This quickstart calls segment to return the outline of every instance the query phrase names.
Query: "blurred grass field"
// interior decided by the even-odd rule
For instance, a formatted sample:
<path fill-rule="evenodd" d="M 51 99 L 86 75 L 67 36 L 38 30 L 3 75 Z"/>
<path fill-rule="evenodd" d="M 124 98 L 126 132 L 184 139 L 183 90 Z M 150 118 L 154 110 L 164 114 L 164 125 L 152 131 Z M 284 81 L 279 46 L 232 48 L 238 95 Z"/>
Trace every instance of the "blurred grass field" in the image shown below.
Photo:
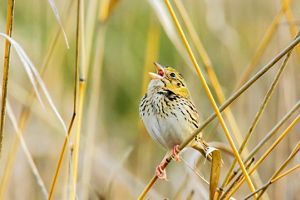
<path fill-rule="evenodd" d="M 212 108 L 166 7 L 163 0 L 150 1 L 94 0 L 81 1 L 55 1 L 63 28 L 66 33 L 70 48 L 68 49 L 58 22 L 47 0 L 28 0 L 26 1 L 15 1 L 12 31 L 12 37 L 24 50 L 39 72 L 56 107 L 67 127 L 72 119 L 74 100 L 74 83 L 77 85 L 76 113 L 56 183 L 54 185 L 54 176 L 63 145 L 66 140 L 66 133 L 47 102 L 47 97 L 42 95 L 45 109 L 34 95 L 32 84 L 13 46 L 11 50 L 7 97 L 32 159 L 31 164 L 20 143 L 10 118 L 6 113 L 0 161 L 0 199 L 47 199 L 52 187 L 53 199 L 115 199 L 137 199 L 153 175 L 156 166 L 164 156 L 165 151 L 150 139 L 139 118 L 139 103 L 149 79 L 147 72 L 156 70 L 152 63 L 156 61 L 164 65 L 172 66 L 182 73 L 187 83 L 194 101 L 203 121 L 213 113 Z M 300 2 L 287 0 L 249 1 L 209 0 L 197 1 L 188 0 L 181 1 L 198 36 L 201 40 L 213 67 L 226 100 L 236 91 L 243 77 L 247 80 L 285 48 L 295 37 L 300 21 Z M 169 181 L 158 181 L 150 190 L 146 199 L 209 199 L 209 186 L 200 178 L 199 174 L 209 181 L 211 165 L 189 148 L 183 155 L 184 162 L 170 164 L 167 170 Z M 294 49 L 285 69 L 247 145 L 250 152 L 263 138 L 300 99 L 300 46 Z M 240 137 L 244 138 L 283 60 L 282 58 L 274 67 L 258 80 L 229 107 L 240 132 Z M 300 140 L 300 123 L 295 125 L 259 167 L 254 180 L 256 190 L 268 182 L 270 178 L 288 157 Z M 300 172 L 296 170 L 269 186 L 261 199 L 299 199 Z M 216 119 L 203 132 L 204 138 L 210 142 L 219 142 L 228 145 L 225 135 Z M 255 156 L 256 162 L 279 136 L 299 114 L 298 108 L 293 114 L 261 149 Z M 195 44 L 183 25 L 186 34 L 215 99 L 220 106 L 215 88 L 215 83 L 211 82 Z M 0 32 L 5 33 L 8 0 L 0 0 Z M 223 163 L 219 187 L 224 179 L 234 157 L 222 153 Z M 245 182 L 233 196 L 237 199 L 243 199 L 251 192 Z M 1 78 L 3 74 L 5 44 L 5 39 L 1 36 L 0 47 Z M 255 62 L 255 57 L 269 29 L 269 41 L 261 51 L 261 55 Z M 282 172 L 300 164 L 300 156 L 296 155 Z M 233 135 L 232 121 L 222 114 Z M 279 18 L 271 33 L 269 28 L 277 14 Z M 245 72 L 249 67 L 250 63 L 254 63 L 252 72 L 245 76 Z M 75 77 L 76 59 L 78 59 L 78 73 Z M 241 155 L 244 159 L 248 154 L 244 151 Z M 236 147 L 242 141 L 234 140 Z M 174 8 L 182 25 L 179 12 Z M 35 166 L 40 176 L 33 172 Z M 79 15 L 77 4 L 81 2 Z M 76 58 L 76 47 L 79 53 Z M 261 182 L 256 182 L 258 176 Z M 193 166 L 199 158 L 198 164 Z"/>

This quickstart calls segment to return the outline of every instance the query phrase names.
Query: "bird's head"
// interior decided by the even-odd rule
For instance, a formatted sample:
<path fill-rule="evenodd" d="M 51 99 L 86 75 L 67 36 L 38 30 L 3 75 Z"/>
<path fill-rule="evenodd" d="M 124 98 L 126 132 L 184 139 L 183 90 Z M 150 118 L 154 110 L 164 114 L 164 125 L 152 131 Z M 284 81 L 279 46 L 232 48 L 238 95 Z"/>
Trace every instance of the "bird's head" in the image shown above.
<path fill-rule="evenodd" d="M 166 67 L 156 62 L 154 64 L 156 67 L 156 73 L 150 72 L 149 73 L 149 74 L 152 79 L 149 85 L 148 89 L 155 88 L 161 88 L 167 90 L 169 90 L 178 95 L 184 97 L 188 98 L 189 96 L 189 92 L 186 86 L 186 84 L 181 74 L 173 68 L 171 67 Z"/>

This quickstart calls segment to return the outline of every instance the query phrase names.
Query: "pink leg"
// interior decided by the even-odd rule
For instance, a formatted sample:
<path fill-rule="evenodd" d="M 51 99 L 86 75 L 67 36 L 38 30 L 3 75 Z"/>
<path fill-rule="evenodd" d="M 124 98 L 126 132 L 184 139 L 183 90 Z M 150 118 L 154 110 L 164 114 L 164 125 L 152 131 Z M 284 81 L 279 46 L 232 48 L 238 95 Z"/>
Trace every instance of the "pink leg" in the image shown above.
<path fill-rule="evenodd" d="M 168 157 L 169 153 L 167 153 L 159 165 L 157 166 L 155 171 L 156 175 L 159 179 L 166 180 L 167 180 L 167 177 L 165 168 L 167 164 L 166 159 Z M 179 145 L 175 145 L 172 150 L 172 155 L 171 155 L 174 160 L 176 161 L 180 161 L 180 158 L 178 154 L 180 150 L 179 149 Z"/>
<path fill-rule="evenodd" d="M 156 167 L 156 172 L 155 170 L 156 175 L 159 179 L 166 180 L 167 180 L 167 176 L 166 171 L 164 168 L 166 164 L 165 157 L 162 162 Z"/>
<path fill-rule="evenodd" d="M 179 149 L 179 145 L 175 145 L 172 150 L 172 158 L 176 161 L 180 161 L 180 158 L 178 154 L 180 151 Z"/>

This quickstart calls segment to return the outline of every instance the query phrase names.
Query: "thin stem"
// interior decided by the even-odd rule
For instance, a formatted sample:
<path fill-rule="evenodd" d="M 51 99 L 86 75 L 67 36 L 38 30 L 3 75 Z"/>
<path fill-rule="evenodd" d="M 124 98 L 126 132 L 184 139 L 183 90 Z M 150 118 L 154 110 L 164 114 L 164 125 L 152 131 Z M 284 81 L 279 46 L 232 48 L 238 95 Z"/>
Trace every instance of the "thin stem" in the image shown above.
<path fill-rule="evenodd" d="M 58 176 L 61 168 L 62 162 L 64 158 L 65 152 L 69 139 L 69 138 L 71 131 L 72 130 L 76 115 L 76 111 L 75 113 L 74 111 L 70 122 L 69 125 L 68 129 L 68 133 L 64 140 L 64 141 L 60 154 L 59 158 L 55 171 L 51 184 L 51 187 L 49 193 L 48 200 L 51 200 L 53 196 L 55 188 L 57 181 Z"/>
<path fill-rule="evenodd" d="M 296 155 L 299 152 L 300 148 L 300 140 L 296 145 L 292 151 L 292 152 L 289 156 L 283 163 L 279 168 L 272 176 L 270 179 L 270 182 L 278 176 L 279 176 L 279 175 L 282 171 L 289 163 Z M 263 195 L 263 194 L 266 190 L 268 188 L 264 188 L 260 195 L 260 196 Z"/>
<path fill-rule="evenodd" d="M 0 126 L 0 157 L 1 155 L 2 143 L 3 137 L 4 125 L 5 121 L 6 107 L 7 90 L 8 82 L 8 77 L 10 62 L 10 51 L 11 45 L 9 41 L 5 39 L 4 58 L 3 70 L 2 89 L 2 102 L 1 107 Z M 12 34 L 13 21 L 14 9 L 14 5 L 15 1 L 13 0 L 7 0 L 7 7 L 6 26 L 6 36 L 7 34 L 10 38 Z"/>
<path fill-rule="evenodd" d="M 60 154 L 59 158 L 51 184 L 51 188 L 50 188 L 48 200 L 51 200 L 53 196 L 58 177 L 64 157 L 70 134 L 72 130 L 74 122 L 76 117 L 77 109 L 77 92 L 79 72 L 79 27 L 80 5 L 80 0 L 78 0 L 77 3 L 77 18 L 76 37 L 76 46 L 75 61 L 74 80 L 74 95 L 73 108 L 73 112 L 71 120 L 69 124 L 67 135 L 65 136 L 63 145 Z"/>
<path fill-rule="evenodd" d="M 204 66 L 217 97 L 218 101 L 221 105 L 225 100 L 225 96 L 222 90 L 222 88 L 217 76 L 214 70 L 211 60 L 208 55 L 201 40 L 196 31 L 185 8 L 180 0 L 174 0 L 174 4 L 180 15 L 182 19 L 184 25 L 192 39 L 193 43 L 194 44 Z M 229 124 L 233 131 L 233 135 L 237 141 L 238 145 L 241 145 L 243 139 L 240 133 L 240 131 L 235 119 L 230 109 L 230 108 L 227 109 L 223 111 L 225 115 L 228 120 Z"/>
<path fill-rule="evenodd" d="M 296 170 L 300 168 L 300 164 L 299 164 L 295 166 L 285 172 L 280 175 L 279 175 L 271 180 L 271 183 L 273 183 L 277 181 L 291 173 Z"/>
<path fill-rule="evenodd" d="M 271 98 L 272 94 L 273 94 L 276 87 L 278 84 L 280 76 L 281 78 L 282 73 L 287 65 L 287 63 L 290 57 L 292 51 L 290 51 L 286 56 L 274 79 L 263 100 L 258 111 L 257 112 L 249 128 L 242 144 L 239 149 L 239 153 L 241 154 L 246 146 L 256 127 L 268 103 Z M 234 160 L 231 165 L 230 169 L 227 174 L 226 179 L 224 179 L 224 183 L 222 184 L 223 188 L 228 182 L 230 176 L 233 170 L 236 163 L 236 160 Z"/>
<path fill-rule="evenodd" d="M 257 193 L 261 191 L 262 191 L 259 195 L 258 197 L 260 198 L 264 192 L 269 186 L 277 181 L 278 181 L 291 173 L 300 168 L 300 164 L 299 164 L 295 166 L 285 172 L 284 172 L 281 174 L 275 177 L 269 181 L 260 188 L 255 191 L 255 193 Z M 253 193 L 250 194 L 245 197 L 245 200 L 249 199 L 250 198 L 255 194 Z"/>
<path fill-rule="evenodd" d="M 282 178 L 295 170 L 299 168 L 300 165 L 298 165 L 292 168 L 281 174 L 280 174 L 281 172 L 287 165 L 296 155 L 299 151 L 300 146 L 300 142 L 298 142 L 298 143 L 295 147 L 292 152 L 289 156 L 283 163 L 279 168 L 272 176 L 266 184 L 259 189 L 254 192 L 257 193 L 260 191 L 262 191 L 261 192 L 258 197 L 261 197 L 263 194 L 268 188 L 271 184 Z M 251 194 L 245 197 L 246 200 L 254 195 L 252 192 Z"/>
<path fill-rule="evenodd" d="M 87 70 L 88 72 L 87 67 L 84 73 L 82 68 L 86 66 L 85 53 L 85 42 L 83 37 L 84 32 L 82 28 L 83 26 L 84 28 L 83 19 L 83 5 L 81 0 L 78 0 L 77 3 L 77 19 L 76 40 L 76 61 L 77 69 L 79 70 L 78 75 L 79 73 L 79 89 L 78 93 L 79 97 L 78 102 L 78 110 L 77 115 L 78 113 L 76 132 L 74 142 L 72 158 L 72 177 L 73 183 L 71 187 L 70 194 L 70 198 L 71 200 L 75 200 L 76 198 L 76 194 L 78 174 L 78 162 L 81 135 L 81 131 L 83 112 L 83 107 L 85 98 L 85 94 L 86 82 L 85 77 Z M 81 63 L 78 62 L 81 61 Z"/>
<path fill-rule="evenodd" d="M 219 199 L 223 200 L 224 199 L 228 196 L 225 195 L 230 191 L 231 191 L 234 186 L 239 182 L 237 181 L 240 181 L 243 176 L 244 175 L 240 172 L 239 174 L 236 174 L 236 178 L 227 189 Z M 253 157 L 249 163 L 247 163 L 247 171 L 249 168 L 253 163 L 255 159 Z M 223 191 L 223 189 L 221 188 L 218 190 Z"/>
<path fill-rule="evenodd" d="M 265 136 L 254 148 L 248 155 L 244 161 L 244 163 L 246 163 L 262 148 L 274 135 L 282 126 L 300 107 L 300 99 L 291 110 L 275 125 Z M 229 181 L 232 180 L 233 176 L 238 173 L 239 169 L 234 172 L 229 180 Z"/>
<path fill-rule="evenodd" d="M 241 77 L 241 78 L 236 87 L 240 87 L 248 78 L 257 65 L 262 56 L 265 51 L 266 48 L 270 42 L 279 24 L 281 18 L 283 14 L 283 6 L 278 13 L 274 18 L 264 35 L 261 41 L 256 50 L 254 55 L 249 64 L 246 68 L 244 72 Z"/>
<path fill-rule="evenodd" d="M 99 99 L 101 92 L 101 86 L 103 62 L 105 47 L 106 29 L 106 25 L 101 26 L 98 22 L 98 25 L 95 36 L 96 37 L 95 41 L 95 52 L 93 60 L 92 71 L 90 78 L 90 90 L 93 91 L 89 99 L 87 114 L 87 120 L 89 123 L 89 127 L 86 133 L 86 138 L 85 143 L 83 163 L 82 172 L 82 183 L 83 187 L 82 192 L 81 199 L 85 200 L 89 199 L 89 184 L 91 177 L 91 171 L 93 159 L 92 160 L 94 150 L 95 140 L 95 135 L 98 131 L 99 124 L 99 112 L 98 112 L 100 104 Z M 88 83 L 85 84 L 88 86 Z"/>
<path fill-rule="evenodd" d="M 249 172 L 251 175 L 258 167 L 265 159 L 274 149 L 288 134 L 300 120 L 300 113 L 294 120 L 285 130 L 279 137 L 263 155 L 257 162 Z M 239 188 L 241 185 L 245 180 L 244 176 L 237 184 L 233 189 L 233 190 L 228 193 L 227 196 L 229 197 L 233 195 Z M 225 192 L 224 196 L 226 194 Z"/>
<path fill-rule="evenodd" d="M 154 176 L 149 182 L 142 192 L 138 198 L 138 200 L 142 200 L 144 199 L 146 195 L 155 183 L 158 178 L 157 176 Z"/>
<path fill-rule="evenodd" d="M 207 96 L 215 112 L 224 131 L 226 137 L 233 151 L 235 156 L 238 161 L 243 172 L 245 176 L 249 187 L 251 191 L 255 192 L 255 189 L 251 180 L 244 165 L 232 139 L 228 129 L 222 116 L 220 111 L 219 110 L 211 92 L 202 73 L 194 55 L 190 46 L 182 29 L 174 12 L 169 1 L 170 0 L 164 0 L 165 4 L 166 4 L 180 35 L 182 40 L 184 44 L 197 73 L 204 88 Z M 181 145 L 179 148 L 182 149 Z"/>
<path fill-rule="evenodd" d="M 72 165 L 73 173 L 72 175 L 73 179 L 73 184 L 71 188 L 71 193 L 70 198 L 71 200 L 75 200 L 76 198 L 76 190 L 78 175 L 78 162 L 79 152 L 80 142 L 81 130 L 83 111 L 83 107 L 85 94 L 85 90 L 86 86 L 85 81 L 81 79 L 79 85 L 79 89 L 78 116 L 77 126 L 75 138 L 73 156 L 72 155 L 73 167 Z"/>

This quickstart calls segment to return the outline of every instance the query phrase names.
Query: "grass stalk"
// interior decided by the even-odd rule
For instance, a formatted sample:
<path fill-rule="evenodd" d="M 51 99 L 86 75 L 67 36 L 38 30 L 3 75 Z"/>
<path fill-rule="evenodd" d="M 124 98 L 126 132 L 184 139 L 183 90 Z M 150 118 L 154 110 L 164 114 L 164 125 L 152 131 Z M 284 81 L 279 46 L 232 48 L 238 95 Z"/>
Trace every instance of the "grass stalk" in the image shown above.
<path fill-rule="evenodd" d="M 211 92 L 202 73 L 190 46 L 181 27 L 169 1 L 165 0 L 164 2 L 165 2 L 174 21 L 179 33 L 188 53 L 193 64 L 202 84 L 203 85 L 208 98 L 216 114 L 223 129 L 227 139 L 232 149 L 235 156 L 238 161 L 243 172 L 245 176 L 249 187 L 251 191 L 255 191 L 255 189 L 251 180 L 244 165 L 232 139 L 228 129 L 222 116 L 220 111 L 219 110 Z M 183 148 L 179 147 L 181 151 L 181 149 Z"/>
<path fill-rule="evenodd" d="M 268 71 L 284 56 L 300 42 L 300 36 L 298 36 L 285 48 L 281 51 L 270 61 L 260 70 L 241 87 L 225 101 L 223 105 L 219 107 L 220 112 L 221 112 L 225 109 L 232 103 L 244 92 L 254 83 Z M 182 149 L 187 145 L 209 124 L 216 118 L 216 113 L 213 113 L 200 125 L 198 129 L 197 129 L 187 138 L 181 143 L 180 148 L 183 148 Z M 149 182 L 144 189 L 140 196 L 140 197 L 144 197 L 154 184 L 156 182 L 157 178 L 155 175 Z M 172 161 L 172 157 L 168 157 L 166 160 L 166 166 Z"/>
<path fill-rule="evenodd" d="M 184 25 L 192 40 L 193 44 L 194 44 L 204 66 L 217 97 L 218 101 L 221 105 L 225 100 L 225 96 L 222 90 L 222 88 L 217 76 L 214 70 L 211 60 L 208 55 L 201 40 L 196 31 L 188 15 L 186 10 L 183 5 L 181 1 L 175 0 L 174 4 L 180 15 L 182 19 Z M 236 121 L 230 109 L 230 108 L 224 110 L 225 115 L 228 120 L 230 126 L 233 131 L 233 135 L 235 138 L 239 146 L 241 145 L 243 139 L 242 139 L 239 128 L 237 125 Z"/>
<path fill-rule="evenodd" d="M 297 35 L 298 29 L 295 23 L 295 18 L 290 8 L 290 6 L 291 0 L 282 0 L 282 6 L 284 11 L 284 15 L 288 23 L 291 36 L 294 37 Z M 299 56 L 300 54 L 300 48 L 296 48 L 296 50 L 298 54 Z"/>
<path fill-rule="evenodd" d="M 299 165 L 296 166 L 292 168 L 281 174 L 280 174 L 283 170 L 296 155 L 299 152 L 300 148 L 300 142 L 298 142 L 287 159 L 286 159 L 276 172 L 275 172 L 267 183 L 260 189 L 255 191 L 255 193 L 256 193 L 260 191 L 262 192 L 259 195 L 259 197 L 261 197 L 271 184 L 287 175 L 293 171 L 299 168 Z M 253 194 L 253 193 L 246 197 L 246 199 L 254 195 Z"/>
<path fill-rule="evenodd" d="M 91 175 L 91 166 L 93 161 L 93 157 L 95 138 L 95 134 L 97 131 L 97 124 L 99 113 L 97 112 L 99 109 L 99 101 L 102 76 L 101 75 L 102 73 L 105 44 L 106 32 L 106 25 L 101 26 L 98 22 L 98 26 L 96 30 L 95 54 L 93 63 L 91 80 L 90 83 L 91 83 L 90 87 L 91 91 L 93 91 L 88 104 L 89 106 L 87 112 L 87 120 L 89 123 L 89 127 L 87 131 L 86 138 L 85 146 L 83 155 L 84 155 L 82 174 L 82 181 L 83 185 L 82 190 L 82 199 L 85 200 L 89 199 L 89 186 Z M 89 50 L 89 48 L 86 49 Z"/>
<path fill-rule="evenodd" d="M 299 152 L 300 148 L 300 140 L 296 145 L 292 151 L 292 152 L 289 156 L 283 163 L 279 168 L 272 176 L 273 177 L 271 177 L 269 182 L 273 182 L 271 181 L 276 178 L 278 176 L 279 176 L 282 171 L 290 162 L 296 155 Z M 263 189 L 259 196 L 260 196 L 266 191 L 268 187 L 267 187 Z"/>
<path fill-rule="evenodd" d="M 81 130 L 83 110 L 83 105 L 85 93 L 85 83 L 84 74 L 82 66 L 85 61 L 84 56 L 81 57 L 81 59 L 79 58 L 80 54 L 84 54 L 85 49 L 81 49 L 83 46 L 79 44 L 83 44 L 84 40 L 82 35 L 83 33 L 81 25 L 82 26 L 83 25 L 82 20 L 83 15 L 82 14 L 82 2 L 81 0 L 77 0 L 77 4 L 76 37 L 76 53 L 75 62 L 77 67 L 76 68 L 78 71 L 79 77 L 78 100 L 77 119 L 76 123 L 77 123 L 76 133 L 75 135 L 74 144 L 72 147 L 72 155 L 71 159 L 72 163 L 71 170 L 72 183 L 70 186 L 70 192 L 69 196 L 71 200 L 75 200 L 76 198 L 77 185 L 78 173 L 78 160 L 79 154 L 80 140 Z"/>
<path fill-rule="evenodd" d="M 271 129 L 265 136 L 252 150 L 247 156 L 244 161 L 244 163 L 246 163 L 262 148 L 275 134 L 289 118 L 300 108 L 300 99 L 287 114 Z M 235 170 L 233 174 L 237 174 L 239 172 Z M 233 177 L 232 175 L 231 178 L 230 177 L 229 182 Z"/>
<path fill-rule="evenodd" d="M 281 179 L 282 178 L 283 178 L 291 173 L 296 170 L 300 168 L 300 164 L 299 164 L 295 166 L 285 172 L 284 172 L 281 174 L 275 177 L 271 180 L 271 183 L 273 183 Z"/>
<path fill-rule="evenodd" d="M 281 17 L 282 17 L 284 8 L 282 7 L 276 16 L 275 16 L 270 25 L 266 31 L 254 54 L 254 55 L 249 64 L 246 68 L 242 75 L 240 80 L 239 80 L 237 85 L 236 88 L 238 88 L 248 79 L 250 75 L 257 65 L 262 56 L 271 40 L 279 24 Z"/>
<path fill-rule="evenodd" d="M 1 158 L 1 153 L 4 127 L 6 110 L 6 103 L 7 93 L 8 81 L 10 62 L 10 53 L 11 45 L 9 41 L 5 39 L 4 52 L 4 60 L 3 69 L 2 88 L 2 94 L 1 107 L 0 126 L 0 156 Z M 13 21 L 14 11 L 14 5 L 15 1 L 13 0 L 7 0 L 7 7 L 6 26 L 6 30 L 5 32 L 10 38 L 12 34 Z"/>
<path fill-rule="evenodd" d="M 222 200 L 226 198 L 227 197 L 226 194 L 227 193 L 231 191 L 232 189 L 238 182 L 243 176 L 242 172 L 238 173 L 240 174 L 236 174 L 236 177 L 235 182 L 234 180 L 231 184 L 223 194 L 223 190 L 224 192 L 223 188 L 220 188 L 219 191 L 222 191 L 223 195 L 220 192 L 219 199 L 221 199 Z M 247 163 L 246 164 L 246 165 L 247 168 L 245 169 L 249 170 L 250 166 L 254 163 L 255 159 L 253 158 Z"/>
<path fill-rule="evenodd" d="M 27 146 L 21 131 L 19 127 L 18 126 L 16 118 L 11 108 L 11 106 L 9 106 L 9 102 L 7 102 L 7 112 L 13 126 L 15 130 L 17 136 L 20 142 L 24 153 L 26 157 L 32 172 L 41 191 L 43 193 L 44 199 L 47 199 L 48 193 L 45 186 L 44 182 L 41 177 L 39 171 L 34 162 L 34 160 Z M 0 199 L 5 199 L 3 195 L 5 194 L 1 195 Z"/>
<path fill-rule="evenodd" d="M 261 191 L 263 192 L 264 190 L 272 184 L 281 179 L 285 177 L 296 170 L 300 168 L 300 164 L 299 164 L 295 166 L 285 172 L 284 172 L 280 175 L 278 175 L 278 176 L 274 178 L 270 181 L 265 184 L 260 188 L 255 191 L 255 193 L 257 193 Z M 250 198 L 255 194 L 252 193 L 248 195 L 245 198 L 245 200 L 249 199 Z M 261 194 L 260 192 L 259 197 L 261 197 L 262 193 Z"/>
<path fill-rule="evenodd" d="M 146 49 L 144 55 L 145 60 L 144 62 L 143 71 L 142 78 L 143 76 L 141 91 L 140 89 L 140 94 L 141 98 L 145 93 L 150 79 L 150 77 L 148 73 L 153 70 L 153 61 L 157 60 L 158 52 L 159 54 L 160 34 L 160 28 L 156 20 L 155 20 L 153 15 L 150 16 L 147 40 Z M 139 117 L 137 117 L 138 135 L 136 141 L 136 145 L 138 150 L 137 155 L 137 163 L 141 163 L 141 162 L 145 164 L 145 166 L 150 165 L 151 158 L 150 160 L 149 158 L 150 154 L 145 155 L 145 153 L 143 150 L 147 144 L 148 146 L 149 141 L 149 137 L 145 137 L 147 132 L 142 122 Z M 141 167 L 137 167 L 136 172 L 137 176 L 142 175 L 146 176 L 145 175 L 147 174 L 145 170 L 140 168 Z"/>
<path fill-rule="evenodd" d="M 252 174 L 259 166 L 268 156 L 274 149 L 288 134 L 300 120 L 300 113 L 293 121 L 283 132 L 276 140 L 268 149 L 263 155 L 249 171 L 249 174 Z M 244 176 L 237 184 L 228 194 L 225 191 L 224 195 L 228 197 L 232 196 L 239 188 L 241 185 L 245 180 Z"/>
<path fill-rule="evenodd" d="M 85 81 L 84 79 L 80 79 L 79 88 L 79 93 L 78 110 L 77 115 L 78 113 L 77 123 L 77 127 L 76 131 L 75 140 L 73 148 L 74 149 L 72 159 L 72 165 L 73 163 L 72 170 L 72 176 L 73 182 L 70 193 L 70 198 L 71 200 L 75 200 L 76 198 L 76 193 L 78 174 L 78 161 L 79 155 L 80 141 L 81 131 L 82 121 L 83 111 L 83 107 L 85 96 L 85 90 L 86 86 Z"/>
<path fill-rule="evenodd" d="M 84 5 L 82 1 L 78 0 L 77 14 L 77 18 L 76 41 L 76 57 L 77 69 L 79 69 L 79 86 L 78 95 L 79 99 L 78 100 L 77 121 L 77 125 L 73 148 L 72 159 L 72 179 L 73 183 L 71 187 L 70 194 L 70 199 L 75 200 L 76 198 L 78 174 L 78 163 L 80 146 L 81 132 L 83 113 L 83 108 L 85 97 L 86 81 L 85 76 L 88 71 L 88 65 L 86 62 L 85 48 L 84 31 L 83 27 L 85 27 L 83 22 L 84 14 Z M 79 65 L 79 60 L 81 62 Z M 80 60 L 79 58 L 80 55 Z"/>
<path fill-rule="evenodd" d="M 65 153 L 69 139 L 74 123 L 77 113 L 77 91 L 79 76 L 79 34 L 80 26 L 79 28 L 80 20 L 80 0 L 77 0 L 77 14 L 76 41 L 76 45 L 75 60 L 74 81 L 74 94 L 73 107 L 73 111 L 71 119 L 69 125 L 67 134 L 64 139 L 63 145 L 61 149 L 58 161 L 55 170 L 53 178 L 51 183 L 48 200 L 51 200 L 53 197 L 59 173 L 60 173 L 61 168 Z"/>
<path fill-rule="evenodd" d="M 157 56 L 159 51 L 159 47 L 160 31 L 159 27 L 154 20 L 153 17 L 151 17 L 150 22 L 148 34 L 146 49 L 145 54 L 145 58 L 143 70 L 143 79 L 142 84 L 141 95 L 143 95 L 147 89 L 147 86 L 150 79 L 148 72 L 151 71 L 152 67 L 153 61 L 157 59 Z"/>
<path fill-rule="evenodd" d="M 222 104 L 225 100 L 225 96 L 222 90 L 221 84 L 220 83 L 215 72 L 211 61 L 205 49 L 203 44 L 196 31 L 192 24 L 190 19 L 181 1 L 175 0 L 174 4 L 180 15 L 182 19 L 182 21 L 187 31 L 191 37 L 193 44 L 194 44 L 203 64 L 214 89 L 215 92 L 219 103 Z M 231 128 L 236 141 L 237 141 L 238 146 L 241 146 L 243 139 L 240 132 L 239 128 L 233 115 L 230 109 L 231 108 L 228 108 L 224 110 L 224 114 L 227 119 L 229 124 Z M 254 176 L 255 182 L 261 183 L 260 177 L 258 176 Z M 247 155 L 249 152 L 246 147 L 245 151 Z M 233 166 L 232 169 L 233 171 Z"/>
<path fill-rule="evenodd" d="M 57 181 L 59 173 L 60 173 L 61 166 L 63 161 L 66 149 L 69 139 L 70 134 L 72 130 L 74 122 L 76 117 L 76 110 L 74 110 L 75 112 L 73 112 L 69 125 L 68 129 L 68 133 L 67 136 L 65 136 L 63 145 L 61 149 L 59 157 L 55 170 L 53 178 L 51 184 L 49 193 L 48 200 L 51 200 L 53 197 Z"/>
<path fill-rule="evenodd" d="M 243 142 L 239 149 L 239 153 L 241 154 L 249 141 L 266 107 L 277 85 L 278 85 L 279 79 L 281 76 L 285 68 L 290 57 L 292 51 L 290 51 L 286 56 L 275 77 L 271 84 L 271 85 L 266 94 L 252 122 L 251 123 L 250 127 L 247 132 Z M 223 187 L 227 184 L 231 174 L 233 170 L 236 163 L 236 160 L 234 160 L 231 165 L 223 184 L 222 185 Z"/>

